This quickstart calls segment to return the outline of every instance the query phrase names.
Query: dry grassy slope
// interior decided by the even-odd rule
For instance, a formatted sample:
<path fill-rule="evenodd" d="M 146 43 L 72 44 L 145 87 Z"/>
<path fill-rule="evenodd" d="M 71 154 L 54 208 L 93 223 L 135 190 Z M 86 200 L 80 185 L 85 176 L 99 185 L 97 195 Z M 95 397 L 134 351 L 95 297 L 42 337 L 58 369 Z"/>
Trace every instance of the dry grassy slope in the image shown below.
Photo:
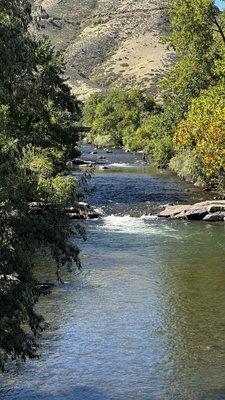
<path fill-rule="evenodd" d="M 64 52 L 67 62 L 67 75 L 73 91 L 83 99 L 87 98 L 93 92 L 109 88 L 134 86 L 157 94 L 157 83 L 159 79 L 171 64 L 174 56 L 160 40 L 161 35 L 166 33 L 167 25 L 167 20 L 165 12 L 165 0 L 33 0 L 34 14 L 40 14 L 40 7 L 42 7 L 41 18 L 39 22 L 40 27 L 39 31 L 49 36 L 58 49 Z"/>

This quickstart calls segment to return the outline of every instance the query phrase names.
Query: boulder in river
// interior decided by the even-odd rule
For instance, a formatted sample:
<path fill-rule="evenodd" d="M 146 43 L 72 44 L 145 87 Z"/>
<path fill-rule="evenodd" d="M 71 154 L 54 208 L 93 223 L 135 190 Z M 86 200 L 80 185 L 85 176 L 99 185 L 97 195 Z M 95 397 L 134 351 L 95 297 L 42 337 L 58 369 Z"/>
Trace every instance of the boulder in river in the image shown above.
<path fill-rule="evenodd" d="M 72 160 L 72 165 L 75 166 L 87 166 L 85 165 L 89 166 L 93 166 L 94 164 L 94 162 L 93 161 L 78 159 L 80 158 L 77 158 Z"/>
<path fill-rule="evenodd" d="M 76 159 L 67 162 L 66 165 L 67 167 L 72 168 L 81 168 L 79 167 L 89 168 L 93 167 L 95 164 L 95 162 L 93 161 L 86 160 L 82 160 L 79 158 L 74 158 Z"/>
<path fill-rule="evenodd" d="M 94 167 L 96 163 L 93 161 L 88 160 L 84 160 L 77 158 L 72 160 L 66 163 L 67 167 L 74 169 L 81 168 L 79 167 L 88 168 Z"/>
<path fill-rule="evenodd" d="M 191 205 L 168 205 L 164 207 L 166 208 L 157 215 L 160 217 L 180 219 L 194 220 L 215 221 L 225 221 L 225 200 L 213 200 L 211 201 L 207 201 L 198 203 Z"/>
<path fill-rule="evenodd" d="M 208 213 L 207 209 L 208 208 L 203 206 L 199 208 L 194 208 L 186 211 L 185 215 L 184 217 L 189 220 L 203 220 Z"/>
<path fill-rule="evenodd" d="M 73 207 L 70 207 L 66 209 L 67 212 L 70 219 L 84 220 L 85 219 L 96 219 L 100 217 L 101 216 L 100 212 L 98 212 L 91 206 L 87 203 L 83 202 L 76 202 Z"/>
<path fill-rule="evenodd" d="M 224 221 L 225 219 L 225 212 L 213 212 L 215 213 L 211 213 L 207 214 L 204 218 L 204 221 L 209 221 L 213 222 L 220 221 Z"/>

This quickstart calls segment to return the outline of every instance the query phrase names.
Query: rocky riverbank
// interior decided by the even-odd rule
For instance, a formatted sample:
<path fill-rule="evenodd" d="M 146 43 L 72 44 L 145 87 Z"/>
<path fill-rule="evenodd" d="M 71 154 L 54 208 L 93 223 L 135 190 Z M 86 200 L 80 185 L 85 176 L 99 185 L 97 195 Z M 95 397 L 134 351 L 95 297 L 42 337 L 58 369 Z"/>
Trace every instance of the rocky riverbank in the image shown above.
<path fill-rule="evenodd" d="M 66 208 L 66 212 L 69 218 L 69 219 L 74 220 L 95 219 L 99 218 L 100 217 L 100 213 L 94 209 L 91 205 L 85 202 L 75 202 L 73 206 Z M 52 206 L 51 204 L 32 202 L 34 203 L 30 203 L 30 208 L 31 212 L 40 214 L 47 209 Z"/>
<path fill-rule="evenodd" d="M 196 220 L 210 221 L 214 222 L 219 221 L 225 221 L 225 200 L 213 200 L 211 201 L 206 201 L 198 203 L 191 205 L 169 205 L 165 207 L 165 209 L 158 214 L 158 217 L 171 218 L 177 219 Z"/>

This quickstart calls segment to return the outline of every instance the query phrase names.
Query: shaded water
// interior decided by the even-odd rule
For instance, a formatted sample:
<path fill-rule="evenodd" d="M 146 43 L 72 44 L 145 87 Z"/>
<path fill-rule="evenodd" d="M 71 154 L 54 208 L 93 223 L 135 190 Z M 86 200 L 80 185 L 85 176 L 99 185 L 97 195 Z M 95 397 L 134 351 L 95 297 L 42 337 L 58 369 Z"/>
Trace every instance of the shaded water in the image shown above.
<path fill-rule="evenodd" d="M 85 221 L 89 234 L 88 242 L 81 244 L 84 270 L 54 290 L 50 296 L 43 299 L 40 305 L 51 325 L 42 342 L 42 359 L 31 361 L 6 375 L 1 377 L 0 399 L 131 400 L 182 400 L 225 399 L 225 249 L 224 245 L 225 233 L 224 225 L 198 222 L 171 221 L 154 218 L 148 215 L 149 210 L 161 204 L 173 201 L 188 201 L 202 197 L 201 193 L 167 175 L 159 176 L 146 166 L 136 166 L 136 156 L 115 153 L 107 156 L 111 169 L 96 174 L 91 183 L 97 189 L 90 196 L 92 202 L 106 213 L 100 221 Z"/>

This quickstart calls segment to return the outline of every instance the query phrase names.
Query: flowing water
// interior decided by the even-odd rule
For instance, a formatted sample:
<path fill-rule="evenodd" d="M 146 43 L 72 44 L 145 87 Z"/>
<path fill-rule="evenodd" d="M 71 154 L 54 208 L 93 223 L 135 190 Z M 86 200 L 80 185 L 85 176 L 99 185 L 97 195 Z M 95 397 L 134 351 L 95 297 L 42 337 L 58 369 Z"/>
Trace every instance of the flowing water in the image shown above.
<path fill-rule="evenodd" d="M 0 399 L 55 400 L 212 400 L 225 399 L 225 225 L 198 222 L 172 221 L 151 217 L 151 212 L 167 202 L 186 202 L 204 198 L 202 193 L 165 173 L 160 174 L 141 163 L 141 157 L 117 151 L 107 155 L 108 170 L 97 170 L 90 184 L 95 190 L 90 193 L 90 201 L 104 213 L 101 220 L 84 222 L 88 235 L 88 240 L 80 245 L 82 249 L 83 272 L 68 277 L 64 285 L 58 285 L 49 296 L 42 299 L 40 307 L 50 325 L 41 342 L 41 358 L 9 369 L 9 373 L 0 377 Z M 38 272 L 40 276 L 45 266 L 44 260 Z"/>

